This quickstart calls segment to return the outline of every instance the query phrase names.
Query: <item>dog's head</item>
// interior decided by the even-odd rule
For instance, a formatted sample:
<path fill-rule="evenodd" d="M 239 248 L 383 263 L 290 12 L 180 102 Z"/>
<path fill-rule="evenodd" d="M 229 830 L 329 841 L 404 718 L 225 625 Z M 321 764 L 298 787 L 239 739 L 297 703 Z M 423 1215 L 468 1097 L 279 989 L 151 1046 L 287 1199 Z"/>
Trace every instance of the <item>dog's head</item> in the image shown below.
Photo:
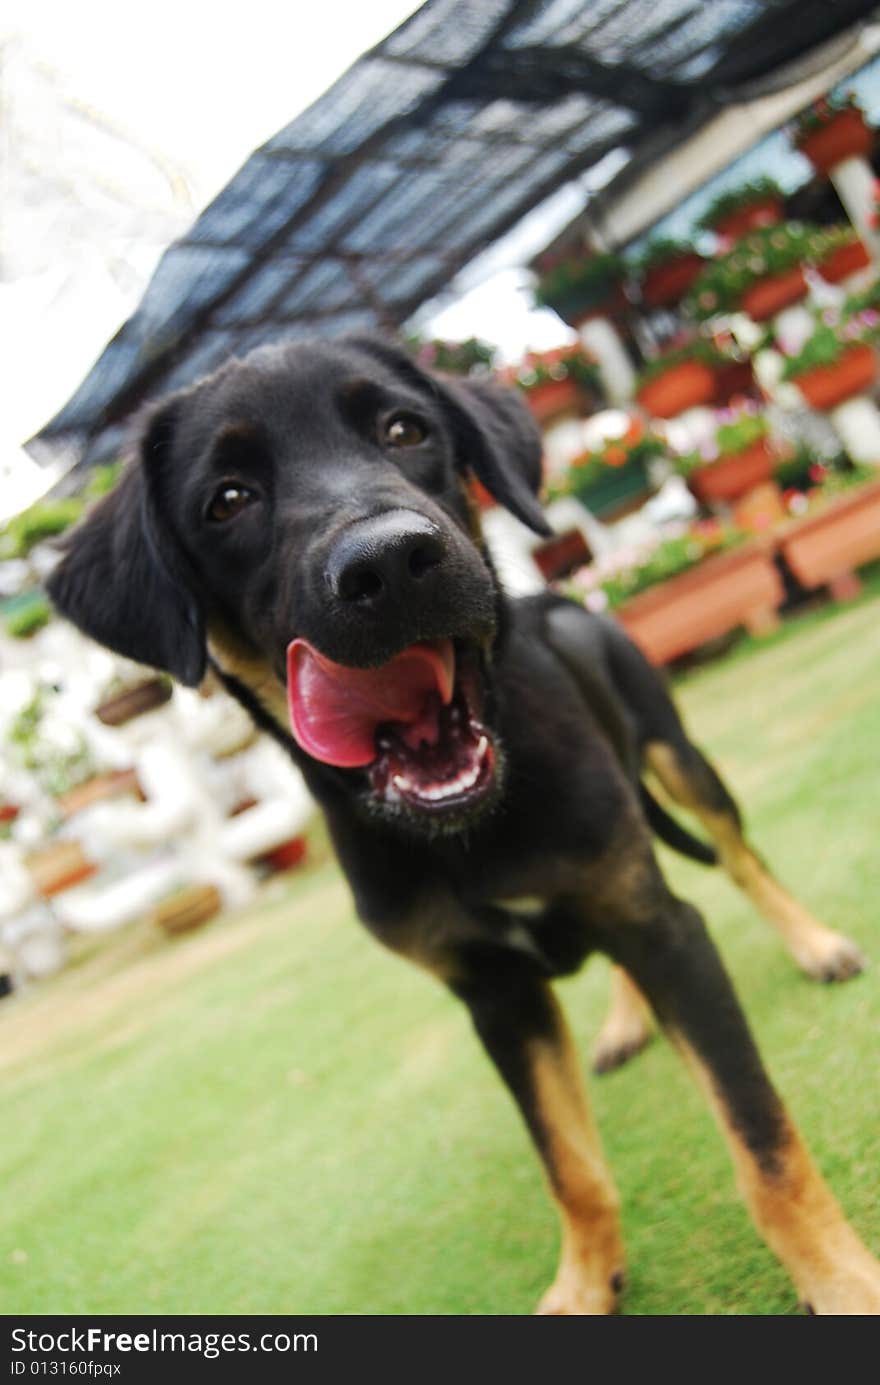
<path fill-rule="evenodd" d="M 498 616 L 498 592 L 481 543 L 466 481 L 475 475 L 496 499 L 539 533 L 548 532 L 535 496 L 540 478 L 540 436 L 516 394 L 487 384 L 432 378 L 394 347 L 378 341 L 355 339 L 338 342 L 301 342 L 255 352 L 163 402 L 147 420 L 136 456 L 118 485 L 75 530 L 48 586 L 58 609 L 89 635 L 125 656 L 170 672 L 186 685 L 200 682 L 208 658 L 269 715 L 288 725 L 301 751 L 355 793 L 369 812 L 431 831 L 452 829 L 473 818 L 493 797 L 499 778 L 499 752 L 486 718 L 488 661 Z"/>

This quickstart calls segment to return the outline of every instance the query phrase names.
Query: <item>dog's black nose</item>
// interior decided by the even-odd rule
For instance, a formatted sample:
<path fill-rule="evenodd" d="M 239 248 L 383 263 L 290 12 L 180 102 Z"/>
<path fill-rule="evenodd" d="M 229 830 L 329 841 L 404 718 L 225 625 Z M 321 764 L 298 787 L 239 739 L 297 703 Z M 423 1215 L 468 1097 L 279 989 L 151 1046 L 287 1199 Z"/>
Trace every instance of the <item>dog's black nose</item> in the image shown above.
<path fill-rule="evenodd" d="M 356 522 L 347 528 L 331 550 L 326 569 L 328 585 L 339 600 L 375 607 L 389 597 L 405 595 L 442 565 L 446 551 L 441 531 L 427 518 L 410 510 L 393 510 L 372 518 Z"/>

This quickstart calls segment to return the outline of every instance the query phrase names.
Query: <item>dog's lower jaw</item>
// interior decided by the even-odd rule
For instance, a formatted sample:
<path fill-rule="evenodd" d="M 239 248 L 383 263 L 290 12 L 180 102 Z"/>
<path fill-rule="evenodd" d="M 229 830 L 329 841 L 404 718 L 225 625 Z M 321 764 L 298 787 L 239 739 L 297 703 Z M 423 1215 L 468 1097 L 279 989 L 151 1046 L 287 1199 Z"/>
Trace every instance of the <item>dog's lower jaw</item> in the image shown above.
<path fill-rule="evenodd" d="M 368 825 L 390 827 L 404 836 L 426 842 L 465 836 L 487 821 L 498 808 L 503 799 L 507 770 L 507 762 L 503 747 L 497 737 L 493 737 L 494 765 L 491 785 L 476 801 L 438 813 L 426 813 L 410 807 L 401 800 L 392 802 L 375 794 L 369 787 L 365 787 L 354 800 L 360 819 Z"/>

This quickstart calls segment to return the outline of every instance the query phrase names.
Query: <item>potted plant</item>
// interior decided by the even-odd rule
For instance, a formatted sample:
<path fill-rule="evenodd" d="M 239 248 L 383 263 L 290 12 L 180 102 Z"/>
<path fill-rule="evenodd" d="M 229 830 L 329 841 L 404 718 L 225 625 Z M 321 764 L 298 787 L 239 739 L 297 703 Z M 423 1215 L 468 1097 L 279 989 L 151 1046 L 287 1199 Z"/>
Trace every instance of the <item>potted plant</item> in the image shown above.
<path fill-rule="evenodd" d="M 705 262 L 691 241 L 656 238 L 649 243 L 638 261 L 637 270 L 644 304 L 650 308 L 669 307 L 678 303 L 698 276 Z"/>
<path fill-rule="evenodd" d="M 811 407 L 818 410 L 832 409 L 849 398 L 862 392 L 872 384 L 876 373 L 876 355 L 870 344 L 859 337 L 859 324 L 855 322 L 836 327 L 823 321 L 797 354 L 788 357 L 783 368 L 782 378 L 797 385 Z"/>
<path fill-rule="evenodd" d="M 623 288 L 627 267 L 625 261 L 617 254 L 585 251 L 580 254 L 568 254 L 563 258 L 545 259 L 539 265 L 539 277 L 534 293 L 537 305 L 553 308 L 569 325 L 576 327 L 593 316 L 614 316 L 624 308 L 626 301 Z"/>
<path fill-rule="evenodd" d="M 750 404 L 737 413 L 730 409 L 723 417 L 713 442 L 699 451 L 686 454 L 676 459 L 677 468 L 686 478 L 690 490 L 702 504 L 736 501 L 772 477 L 776 458 L 768 420 Z"/>
<path fill-rule="evenodd" d="M 843 599 L 857 594 L 861 586 L 855 573 L 859 567 L 880 557 L 880 481 L 872 480 L 848 487 L 812 512 L 792 523 L 781 536 L 780 547 L 787 566 L 802 586 L 811 589 L 827 585 L 836 598 Z"/>
<path fill-rule="evenodd" d="M 595 608 L 597 585 L 600 596 L 653 664 L 664 664 L 743 625 L 754 634 L 766 633 L 777 624 L 776 612 L 784 597 L 783 586 L 766 544 L 716 520 L 695 523 L 685 534 L 667 538 L 647 553 L 637 554 L 611 571 L 594 571 L 578 575 L 566 590 Z"/>
<path fill-rule="evenodd" d="M 696 319 L 704 320 L 721 313 L 746 312 L 755 322 L 763 322 L 804 297 L 808 289 L 803 266 L 818 257 L 825 243 L 821 231 L 794 221 L 753 232 L 742 239 L 732 251 L 709 264 L 694 284 L 688 298 L 688 310 Z"/>
<path fill-rule="evenodd" d="M 770 177 L 762 177 L 755 180 L 721 192 L 711 202 L 697 224 L 704 229 L 710 230 L 727 242 L 734 242 L 751 231 L 776 224 L 783 219 L 784 194 L 779 184 Z"/>
<path fill-rule="evenodd" d="M 605 517 L 625 507 L 650 491 L 648 464 L 652 458 L 665 455 L 665 444 L 638 418 L 631 418 L 623 435 L 605 439 L 601 446 L 585 452 L 574 459 L 561 483 L 554 488 L 548 498 L 555 499 L 565 495 L 573 496 L 598 517 Z"/>
<path fill-rule="evenodd" d="M 690 408 L 709 403 L 712 399 L 716 388 L 715 372 L 719 362 L 719 354 L 706 342 L 696 339 L 684 346 L 664 353 L 646 364 L 638 376 L 636 387 L 636 398 L 647 412 L 658 418 L 672 418 Z"/>
<path fill-rule="evenodd" d="M 870 266 L 872 262 L 869 250 L 856 231 L 851 227 L 840 226 L 828 229 L 825 233 L 826 247 L 817 259 L 816 266 L 818 272 L 826 282 L 835 284 Z"/>
<path fill-rule="evenodd" d="M 492 373 L 498 347 L 472 336 L 464 341 L 449 341 L 440 339 L 422 340 L 416 337 L 408 338 L 407 344 L 419 363 L 426 368 L 453 374 L 486 376 Z"/>
<path fill-rule="evenodd" d="M 523 391 L 530 409 L 539 422 L 544 423 L 566 412 L 585 414 L 593 407 L 601 387 L 601 379 L 596 361 L 586 353 L 580 345 L 574 344 L 539 353 L 530 352 L 508 378 Z"/>
<path fill-rule="evenodd" d="M 792 134 L 794 146 L 809 159 L 817 173 L 827 176 L 837 164 L 851 157 L 866 157 L 871 151 L 873 133 L 866 123 L 863 111 L 856 103 L 852 92 L 839 96 L 825 96 L 801 113 L 795 123 Z"/>

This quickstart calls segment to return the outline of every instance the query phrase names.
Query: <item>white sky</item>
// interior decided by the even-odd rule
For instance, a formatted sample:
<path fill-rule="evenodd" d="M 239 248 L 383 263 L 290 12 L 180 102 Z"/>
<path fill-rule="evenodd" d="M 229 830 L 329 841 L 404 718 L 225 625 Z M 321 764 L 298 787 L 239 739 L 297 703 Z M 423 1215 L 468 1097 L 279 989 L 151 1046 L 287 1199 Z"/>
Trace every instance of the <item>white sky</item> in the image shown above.
<path fill-rule="evenodd" d="M 381 40 L 419 6 L 410 0 L 249 0 L 226 4 L 190 0 L 4 0 L 2 30 L 19 36 L 34 56 L 66 76 L 78 96 L 173 158 L 189 174 L 200 206 L 217 192 L 250 152 L 320 95 L 361 53 Z"/>
<path fill-rule="evenodd" d="M 195 213 L 207 204 L 256 148 L 324 92 L 358 58 L 419 7 L 410 0 L 253 0 L 227 5 L 191 0 L 152 0 L 144 5 L 115 0 L 3 0 L 0 37 L 19 60 L 19 71 L 51 70 L 65 95 L 91 110 L 186 180 Z M 87 262 L 54 263 L 46 271 L 1 287 L 0 368 L 8 385 L 8 404 L 0 425 L 0 479 L 11 503 L 3 463 L 66 401 L 102 348 L 133 309 L 159 250 L 154 238 L 126 245 L 124 252 L 135 271 L 128 298 L 102 269 L 100 253 Z M 462 304 L 455 304 L 429 325 L 439 335 L 462 337 L 475 333 L 503 343 L 510 358 L 530 347 L 550 346 L 569 336 L 554 314 L 533 312 L 522 274 L 507 270 Z M 74 152 L 62 138 L 47 154 L 75 194 L 78 171 Z M 3 212 L 14 237 L 16 210 L 14 204 Z"/>

